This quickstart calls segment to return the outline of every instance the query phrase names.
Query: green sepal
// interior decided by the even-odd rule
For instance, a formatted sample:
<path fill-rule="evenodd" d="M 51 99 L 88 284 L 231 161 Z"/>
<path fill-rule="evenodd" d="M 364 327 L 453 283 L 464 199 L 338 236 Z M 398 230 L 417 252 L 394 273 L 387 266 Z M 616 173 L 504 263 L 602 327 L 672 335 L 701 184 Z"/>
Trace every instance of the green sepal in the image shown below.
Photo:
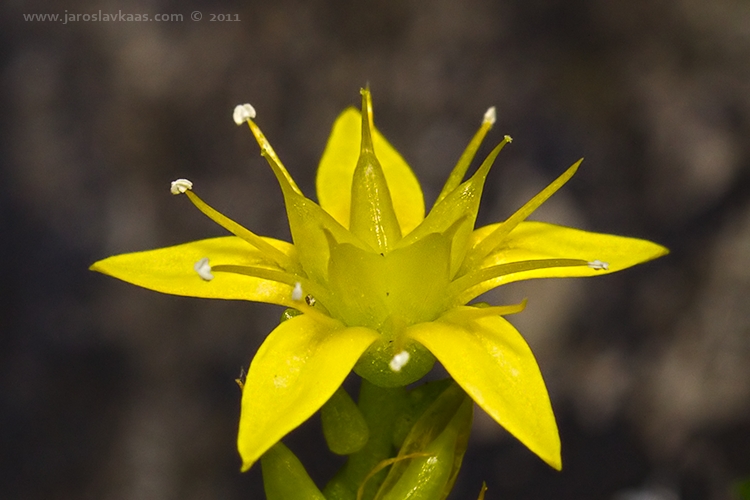
<path fill-rule="evenodd" d="M 369 435 L 369 429 L 362 413 L 343 387 L 340 387 L 321 409 L 321 418 L 324 437 L 330 450 L 334 453 L 341 455 L 349 455 L 358 451 L 367 443 Z"/>
<path fill-rule="evenodd" d="M 283 443 L 278 442 L 261 457 L 262 475 L 267 500 L 327 500 L 314 483 L 297 457 Z"/>
<path fill-rule="evenodd" d="M 421 416 L 407 436 L 397 456 L 405 459 L 395 463 L 375 496 L 375 500 L 441 500 L 447 497 L 455 482 L 468 442 L 473 412 L 473 402 L 457 384 L 451 383 Z M 407 459 L 411 455 L 418 455 Z"/>

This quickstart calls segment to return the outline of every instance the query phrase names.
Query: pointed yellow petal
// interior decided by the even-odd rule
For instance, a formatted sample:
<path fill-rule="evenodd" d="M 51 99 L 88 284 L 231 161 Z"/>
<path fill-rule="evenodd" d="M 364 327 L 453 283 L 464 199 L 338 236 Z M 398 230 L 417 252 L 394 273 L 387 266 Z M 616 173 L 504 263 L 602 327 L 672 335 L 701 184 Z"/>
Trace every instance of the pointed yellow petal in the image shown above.
<path fill-rule="evenodd" d="M 349 108 L 338 117 L 334 125 L 319 166 L 316 183 L 318 198 L 321 206 L 345 227 L 349 227 L 352 177 L 360 154 L 361 122 L 362 118 L 360 112 L 353 108 Z M 372 133 L 373 146 L 389 187 L 394 209 L 403 234 L 407 234 L 424 219 L 424 198 L 418 181 L 407 163 L 393 147 L 377 130 L 373 128 Z"/>
<path fill-rule="evenodd" d="M 466 295 L 462 295 L 461 300 L 468 301 L 486 291 L 503 284 L 521 280 L 538 278 L 575 277 L 597 276 L 621 270 L 665 255 L 669 252 L 665 247 L 646 240 L 608 234 L 591 232 L 546 223 L 529 221 L 520 223 L 508 236 L 499 248 L 481 263 L 481 268 L 517 262 L 540 259 L 579 259 L 589 262 L 589 266 L 555 267 L 531 270 L 501 276 L 485 282 L 469 291 Z M 473 238 L 478 241 L 492 233 L 500 224 L 482 227 L 474 232 Z"/>
<path fill-rule="evenodd" d="M 139 286 L 164 293 L 205 298 L 234 299 L 283 304 L 288 302 L 292 289 L 289 285 L 269 280 L 229 273 L 215 273 L 209 282 L 201 277 L 194 267 L 201 259 L 208 258 L 208 265 L 232 265 L 260 266 L 278 270 L 273 262 L 257 249 L 238 237 L 230 236 L 202 240 L 170 247 L 109 257 L 92 265 L 91 269 Z M 265 242 L 279 250 L 291 260 L 297 260 L 292 244 L 270 238 L 263 238 Z"/>
<path fill-rule="evenodd" d="M 258 351 L 252 362 L 244 386 L 238 440 L 238 448 L 243 461 L 243 470 L 249 469 L 257 459 L 285 435 L 305 421 L 329 399 L 345 379 L 360 356 L 378 336 L 377 332 L 362 327 L 348 328 L 332 328 L 330 323 L 318 323 L 309 316 L 301 315 L 281 323 L 268 337 Z"/>
<path fill-rule="evenodd" d="M 513 326 L 500 316 L 482 318 L 460 324 L 456 324 L 439 320 L 432 323 L 423 323 L 410 327 L 407 334 L 428 348 L 438 359 L 453 378 L 472 398 L 488 414 L 532 451 L 555 469 L 561 469 L 560 441 L 548 394 L 536 361 L 529 347 Z"/>

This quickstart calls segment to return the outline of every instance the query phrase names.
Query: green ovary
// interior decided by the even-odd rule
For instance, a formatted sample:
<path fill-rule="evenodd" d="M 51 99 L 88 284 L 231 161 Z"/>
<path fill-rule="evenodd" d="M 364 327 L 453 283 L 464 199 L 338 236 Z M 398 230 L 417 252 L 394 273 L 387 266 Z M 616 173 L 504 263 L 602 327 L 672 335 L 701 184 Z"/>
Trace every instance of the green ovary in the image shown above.
<path fill-rule="evenodd" d="M 331 242 L 327 289 L 331 293 L 330 304 L 325 304 L 332 316 L 349 326 L 364 326 L 378 331 L 383 336 L 366 351 L 354 369 L 357 373 L 379 386 L 402 386 L 419 379 L 431 369 L 435 359 L 425 348 L 403 336 L 405 329 L 413 324 L 435 320 L 445 308 L 450 266 L 450 240 L 442 234 L 432 233 L 409 245 L 381 254 L 370 249 L 366 250 L 347 243 Z M 394 372 L 389 366 L 393 356 L 405 350 L 410 354 L 409 361 L 400 371 Z"/>

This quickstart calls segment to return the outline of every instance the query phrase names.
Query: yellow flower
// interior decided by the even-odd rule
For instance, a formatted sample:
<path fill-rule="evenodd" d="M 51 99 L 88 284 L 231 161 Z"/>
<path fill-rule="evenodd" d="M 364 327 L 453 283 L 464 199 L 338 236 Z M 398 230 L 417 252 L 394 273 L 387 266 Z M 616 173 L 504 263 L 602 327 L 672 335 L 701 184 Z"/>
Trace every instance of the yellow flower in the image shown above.
<path fill-rule="evenodd" d="M 362 91 L 362 113 L 350 107 L 337 118 L 317 173 L 318 204 L 303 195 L 254 121 L 255 111 L 249 104 L 236 107 L 235 122 L 248 123 L 282 188 L 294 244 L 258 236 L 211 208 L 192 191 L 192 183 L 182 178 L 172 184 L 173 194 L 185 193 L 197 208 L 233 234 L 150 251 L 115 256 L 95 263 L 92 269 L 159 292 L 196 297 L 261 301 L 296 309 L 303 313 L 281 323 L 267 338 L 252 361 L 243 389 L 238 445 L 245 471 L 280 439 L 311 416 L 333 395 L 352 369 L 378 386 L 402 386 L 424 377 L 437 358 L 454 379 L 490 416 L 554 468 L 561 469 L 560 441 L 547 390 L 532 352 L 517 330 L 501 316 L 521 311 L 524 305 L 484 307 L 466 305 L 486 291 L 508 282 L 536 278 L 593 276 L 617 271 L 668 253 L 664 247 L 643 240 L 583 231 L 525 219 L 575 173 L 580 160 L 504 222 L 474 229 L 484 181 L 498 153 L 511 138 L 505 137 L 469 179 L 462 181 L 478 147 L 496 119 L 491 107 L 427 217 L 420 185 L 402 157 L 373 126 L 370 92 Z"/>

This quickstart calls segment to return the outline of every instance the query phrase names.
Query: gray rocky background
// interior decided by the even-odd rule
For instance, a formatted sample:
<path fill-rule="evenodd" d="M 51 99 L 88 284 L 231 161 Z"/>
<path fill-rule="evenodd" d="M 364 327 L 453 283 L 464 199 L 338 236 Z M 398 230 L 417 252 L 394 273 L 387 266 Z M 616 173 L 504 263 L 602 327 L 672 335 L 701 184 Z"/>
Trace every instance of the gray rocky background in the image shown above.
<path fill-rule="evenodd" d="M 533 217 L 538 219 L 651 239 L 671 248 L 670 256 L 626 272 L 593 280 L 542 281 L 512 285 L 491 294 L 488 301 L 505 303 L 529 297 L 528 310 L 512 319 L 537 353 L 560 423 L 565 469 L 553 472 L 478 411 L 473 437 L 453 499 L 475 499 L 483 479 L 489 483 L 488 499 L 728 500 L 733 482 L 750 474 L 750 3 L 744 0 L 520 1 L 319 0 L 262 2 L 138 1 L 6 2 L 0 6 L 0 263 L 0 497 L 7 499 L 262 499 L 259 466 L 241 475 L 234 445 L 240 394 L 233 380 L 278 320 L 279 308 L 253 303 L 205 301 L 157 295 L 87 271 L 88 264 L 105 256 L 224 234 L 184 199 L 168 194 L 171 179 L 190 177 L 208 202 L 258 233 L 288 238 L 281 196 L 248 131 L 230 120 L 235 103 L 254 103 L 261 126 L 306 194 L 314 194 L 314 172 L 332 122 L 344 107 L 358 103 L 359 88 L 369 81 L 374 94 L 377 125 L 415 168 L 430 203 L 489 105 L 497 105 L 498 119 L 490 143 L 511 134 L 516 141 L 502 153 L 488 183 L 479 222 L 499 221 L 581 156 L 587 158 L 577 176 Z M 286 440 L 320 483 L 340 461 L 324 452 L 316 417 Z M 183 14 L 182 22 L 25 22 L 23 13 L 95 13 L 103 12 Z M 212 14 L 224 14 L 240 21 L 211 21 Z"/>

